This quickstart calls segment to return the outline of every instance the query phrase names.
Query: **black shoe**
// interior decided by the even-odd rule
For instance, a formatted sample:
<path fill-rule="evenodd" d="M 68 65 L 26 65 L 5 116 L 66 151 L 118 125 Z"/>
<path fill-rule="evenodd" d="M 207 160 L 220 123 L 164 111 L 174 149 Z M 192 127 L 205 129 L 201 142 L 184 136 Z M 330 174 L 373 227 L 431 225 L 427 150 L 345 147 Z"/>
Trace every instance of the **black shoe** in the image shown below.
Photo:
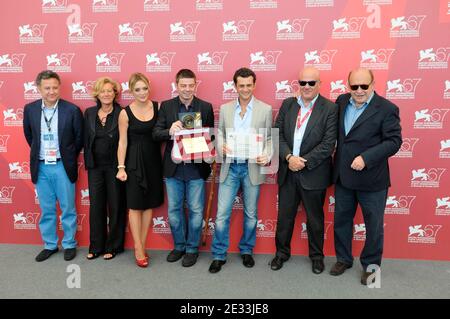
<path fill-rule="evenodd" d="M 213 260 L 209 268 L 209 272 L 212 273 L 216 273 L 220 271 L 223 264 L 224 265 L 226 262 L 226 260 Z"/>
<path fill-rule="evenodd" d="M 57 252 L 58 252 L 58 248 L 57 248 L 53 250 L 46 249 L 42 250 L 35 258 L 35 259 L 37 262 L 41 262 L 47 259 L 53 254 Z"/>
<path fill-rule="evenodd" d="M 346 270 L 352 267 L 352 265 L 350 265 L 337 261 L 339 262 L 336 262 L 330 271 L 330 275 L 337 276 L 343 274 Z"/>
<path fill-rule="evenodd" d="M 285 260 L 278 256 L 275 256 L 271 262 L 270 265 L 272 270 L 276 271 L 282 268 L 283 264 L 286 260 Z"/>
<path fill-rule="evenodd" d="M 175 262 L 179 260 L 185 253 L 185 251 L 180 251 L 175 249 L 171 251 L 167 257 L 167 261 L 170 262 Z"/>
<path fill-rule="evenodd" d="M 184 267 L 189 267 L 193 266 L 196 262 L 198 257 L 198 253 L 186 253 L 184 257 L 183 256 L 182 265 Z"/>
<path fill-rule="evenodd" d="M 76 248 L 69 248 L 64 250 L 64 260 L 69 261 L 75 258 L 76 254 Z"/>
<path fill-rule="evenodd" d="M 312 260 L 312 272 L 315 274 L 319 274 L 323 272 L 325 268 L 325 266 L 323 260 Z"/>
<path fill-rule="evenodd" d="M 243 260 L 243 265 L 248 268 L 252 268 L 255 264 L 255 262 L 252 256 L 253 255 L 248 254 L 244 254 L 241 256 Z"/>

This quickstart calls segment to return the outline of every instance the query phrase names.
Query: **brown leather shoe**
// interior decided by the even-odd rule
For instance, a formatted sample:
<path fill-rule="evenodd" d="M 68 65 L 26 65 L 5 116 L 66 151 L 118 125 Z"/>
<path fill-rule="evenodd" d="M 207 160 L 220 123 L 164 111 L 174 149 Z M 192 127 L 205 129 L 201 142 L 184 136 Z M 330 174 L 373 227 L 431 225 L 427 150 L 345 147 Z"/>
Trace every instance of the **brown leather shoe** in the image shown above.
<path fill-rule="evenodd" d="M 337 261 L 333 266 L 330 271 L 330 275 L 337 276 L 341 275 L 342 274 L 348 269 L 352 267 L 352 265 L 350 265 Z"/>
<path fill-rule="evenodd" d="M 373 274 L 375 273 L 373 272 L 363 272 L 361 278 L 361 284 L 363 285 L 367 285 L 368 283 L 368 277 Z M 376 277 L 372 278 L 369 282 L 369 284 L 375 282 L 375 278 Z"/>

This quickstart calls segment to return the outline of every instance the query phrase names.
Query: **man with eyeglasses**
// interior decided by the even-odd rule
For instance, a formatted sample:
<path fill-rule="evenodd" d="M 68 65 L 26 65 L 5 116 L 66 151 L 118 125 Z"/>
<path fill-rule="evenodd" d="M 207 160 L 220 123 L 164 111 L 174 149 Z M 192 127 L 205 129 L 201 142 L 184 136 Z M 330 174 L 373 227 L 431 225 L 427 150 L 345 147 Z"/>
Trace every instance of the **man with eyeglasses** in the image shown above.
<path fill-rule="evenodd" d="M 338 109 L 336 105 L 319 94 L 320 86 L 320 73 L 315 67 L 307 67 L 299 73 L 299 83 L 300 87 L 298 97 L 292 97 L 284 100 L 276 120 L 275 127 L 279 129 L 280 168 L 278 173 L 279 199 L 278 219 L 276 234 L 276 254 L 271 263 L 271 270 L 279 270 L 290 257 L 291 249 L 290 245 L 299 204 L 303 203 L 306 213 L 309 250 L 309 256 L 312 261 L 312 271 L 316 274 L 322 273 L 325 268 L 323 260 L 324 226 L 324 213 L 323 208 L 327 187 L 331 184 L 332 172 L 332 154 L 334 150 L 336 141 L 338 118 Z"/>
<path fill-rule="evenodd" d="M 381 265 L 383 247 L 384 223 L 384 212 L 387 196 L 387 190 L 390 185 L 388 158 L 398 151 L 402 143 L 400 120 L 398 107 L 386 99 L 378 95 L 374 90 L 374 77 L 372 71 L 365 69 L 357 69 L 350 72 L 348 78 L 349 93 L 339 96 L 336 102 L 339 107 L 339 126 L 337 148 L 335 158 L 333 180 L 336 185 L 335 190 L 335 209 L 334 230 L 335 246 L 337 261 L 330 271 L 331 275 L 336 276 L 340 275 L 353 265 L 352 247 L 353 229 L 353 221 L 358 203 L 361 207 L 366 231 L 366 240 L 360 258 L 363 269 L 361 283 L 367 286 L 371 274 L 368 270 L 369 265 Z"/>

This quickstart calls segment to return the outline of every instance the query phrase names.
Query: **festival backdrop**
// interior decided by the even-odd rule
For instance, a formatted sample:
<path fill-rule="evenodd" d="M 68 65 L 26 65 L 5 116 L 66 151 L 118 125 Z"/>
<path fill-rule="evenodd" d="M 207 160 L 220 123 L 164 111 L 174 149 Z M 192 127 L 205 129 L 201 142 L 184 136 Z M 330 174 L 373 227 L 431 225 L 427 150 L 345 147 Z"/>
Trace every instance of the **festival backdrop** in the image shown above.
<path fill-rule="evenodd" d="M 256 97 L 272 105 L 274 118 L 282 101 L 297 90 L 298 70 L 311 64 L 321 70 L 321 94 L 332 100 L 346 91 L 346 79 L 349 70 L 359 66 L 374 70 L 376 91 L 399 106 L 404 140 L 401 149 L 390 161 L 392 185 L 386 205 L 384 230 L 385 236 L 384 256 L 394 258 L 450 260 L 450 126 L 448 113 L 450 109 L 450 75 L 448 71 L 450 52 L 450 1 L 393 0 L 99 0 L 19 0 L 2 2 L 0 6 L 0 106 L 3 116 L 0 123 L 0 243 L 41 244 L 38 223 L 40 215 L 39 200 L 30 179 L 29 148 L 23 136 L 22 122 L 24 104 L 40 98 L 34 81 L 36 74 L 45 68 L 59 72 L 62 79 L 62 97 L 76 104 L 83 110 L 94 104 L 90 94 L 95 80 L 101 76 L 110 76 L 122 85 L 121 103 L 125 106 L 132 99 L 127 83 L 130 73 L 138 71 L 145 73 L 151 80 L 151 99 L 161 101 L 176 96 L 174 77 L 180 68 L 192 68 L 198 76 L 197 96 L 213 103 L 217 124 L 220 105 L 238 96 L 232 85 L 232 76 L 237 67 L 248 66 L 257 73 Z M 262 188 L 259 202 L 256 253 L 273 253 L 277 213 L 277 194 L 276 175 L 269 175 Z M 78 231 L 77 238 L 81 246 L 89 245 L 89 193 L 83 159 L 80 155 L 77 188 Z M 166 203 L 155 211 L 147 246 L 153 249 L 170 249 L 172 245 Z M 334 192 L 330 187 L 325 205 L 325 255 L 334 255 L 333 230 Z M 240 193 L 234 200 L 231 228 L 230 251 L 236 251 L 242 231 L 243 200 Z M 300 207 L 292 242 L 293 254 L 308 254 L 305 215 Z M 354 253 L 359 255 L 365 239 L 365 224 L 359 211 L 354 224 Z M 215 198 L 210 219 L 205 220 L 208 230 L 208 240 L 204 250 L 208 250 L 213 232 L 217 203 Z M 207 188 L 218 186 L 218 181 L 209 179 Z M 127 247 L 132 247 L 131 233 L 127 233 Z"/>

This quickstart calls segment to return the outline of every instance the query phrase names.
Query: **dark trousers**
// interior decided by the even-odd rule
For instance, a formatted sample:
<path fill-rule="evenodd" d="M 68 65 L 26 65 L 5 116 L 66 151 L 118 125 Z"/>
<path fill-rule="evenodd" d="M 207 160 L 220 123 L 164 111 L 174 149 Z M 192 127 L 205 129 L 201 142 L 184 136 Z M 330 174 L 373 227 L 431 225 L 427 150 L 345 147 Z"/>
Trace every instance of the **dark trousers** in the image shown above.
<path fill-rule="evenodd" d="M 294 228 L 295 219 L 299 205 L 302 201 L 306 211 L 307 221 L 307 229 L 309 249 L 309 257 L 313 260 L 322 260 L 324 257 L 323 251 L 324 237 L 324 214 L 323 207 L 325 199 L 326 189 L 320 190 L 306 190 L 300 185 L 299 173 L 288 171 L 284 184 L 279 187 L 279 202 L 278 217 L 276 235 L 276 254 L 283 259 L 288 260 L 291 254 L 291 241 Z"/>
<path fill-rule="evenodd" d="M 90 214 L 89 218 L 90 226 L 90 244 L 89 251 L 92 253 L 115 252 L 122 252 L 124 249 L 124 244 L 126 221 L 126 205 L 124 184 L 115 178 L 117 170 L 111 167 L 101 167 L 88 170 L 88 179 L 90 203 Z"/>
<path fill-rule="evenodd" d="M 381 267 L 381 262 L 383 249 L 384 231 L 384 213 L 387 196 L 387 189 L 380 191 L 362 191 L 347 189 L 338 181 L 335 188 L 335 207 L 334 230 L 335 248 L 337 260 L 348 265 L 353 265 L 352 247 L 353 233 L 353 222 L 358 203 L 361 207 L 366 229 L 366 241 L 360 257 L 360 260 L 364 270 L 371 264 L 375 264 Z"/>

